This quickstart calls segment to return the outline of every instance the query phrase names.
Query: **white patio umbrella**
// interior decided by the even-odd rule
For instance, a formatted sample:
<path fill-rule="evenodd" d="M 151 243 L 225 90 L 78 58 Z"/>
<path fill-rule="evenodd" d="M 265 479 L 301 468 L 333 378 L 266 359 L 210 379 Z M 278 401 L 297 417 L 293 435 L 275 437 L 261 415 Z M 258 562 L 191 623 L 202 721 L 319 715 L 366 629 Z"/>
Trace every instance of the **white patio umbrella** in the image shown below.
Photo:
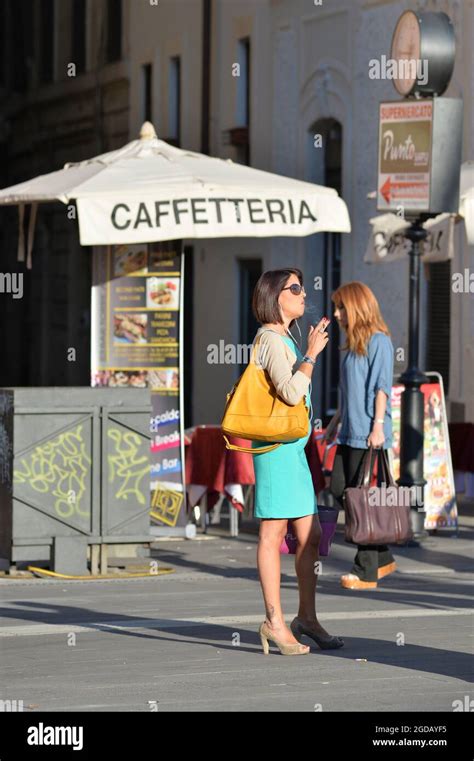
<path fill-rule="evenodd" d="M 79 163 L 69 163 L 62 169 L 4 189 L 0 191 L 0 205 L 18 205 L 20 226 L 18 258 L 24 261 L 24 214 L 26 205 L 32 204 L 29 220 L 27 266 L 30 267 L 37 207 L 40 202 L 60 201 L 65 204 L 76 200 L 79 222 L 80 241 L 82 245 L 99 245 L 145 243 L 165 240 L 228 237 L 303 236 L 323 231 L 350 232 L 350 221 L 346 204 L 333 189 L 266 172 L 225 160 L 174 147 L 157 138 L 153 125 L 146 121 L 140 132 L 140 137 L 121 148 Z M 232 485 L 225 485 L 230 497 L 240 500 Z"/>
<path fill-rule="evenodd" d="M 460 192 L 460 206 L 459 213 L 463 216 L 465 221 L 466 237 L 469 245 L 474 247 L 474 161 L 470 160 L 462 164 L 461 169 Z"/>
<path fill-rule="evenodd" d="M 153 125 L 146 121 L 140 132 L 140 139 L 132 141 L 122 148 L 82 162 L 66 164 L 62 169 L 7 188 L 0 191 L 0 205 L 15 204 L 20 207 L 20 251 L 23 245 L 22 229 L 24 205 L 33 204 L 27 248 L 31 251 L 36 204 L 56 200 L 67 204 L 74 199 L 77 203 L 81 245 L 126 244 L 190 238 L 289 236 L 303 236 L 322 231 L 350 232 L 350 220 L 346 205 L 334 189 L 259 170 L 233 162 L 174 147 L 157 138 Z"/>

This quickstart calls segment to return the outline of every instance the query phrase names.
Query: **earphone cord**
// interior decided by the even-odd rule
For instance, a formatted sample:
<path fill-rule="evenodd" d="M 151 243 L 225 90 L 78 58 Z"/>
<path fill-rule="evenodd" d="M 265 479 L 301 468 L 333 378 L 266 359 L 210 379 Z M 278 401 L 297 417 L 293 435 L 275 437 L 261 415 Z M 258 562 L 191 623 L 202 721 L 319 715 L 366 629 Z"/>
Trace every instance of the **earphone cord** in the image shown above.
<path fill-rule="evenodd" d="M 286 328 L 287 333 L 288 333 L 294 342 L 298 347 L 301 351 L 301 346 L 300 344 L 295 338 L 290 331 L 289 328 Z M 302 340 L 302 335 L 301 330 L 299 324 L 297 320 L 295 320 L 299 333 L 300 337 L 300 340 Z"/>

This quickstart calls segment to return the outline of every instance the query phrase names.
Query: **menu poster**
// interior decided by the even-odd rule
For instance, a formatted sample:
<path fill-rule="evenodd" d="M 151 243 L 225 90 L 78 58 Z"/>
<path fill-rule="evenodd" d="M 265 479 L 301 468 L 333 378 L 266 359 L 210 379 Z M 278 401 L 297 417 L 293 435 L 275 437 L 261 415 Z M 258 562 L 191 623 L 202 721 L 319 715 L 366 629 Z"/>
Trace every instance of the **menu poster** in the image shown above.
<path fill-rule="evenodd" d="M 427 530 L 447 527 L 457 527 L 458 518 L 447 421 L 444 391 L 441 376 L 437 373 L 426 373 L 427 376 L 436 379 L 431 383 L 421 385 L 424 396 L 424 476 L 427 482 L 424 489 L 424 497 L 425 515 L 424 526 Z M 394 480 L 398 479 L 400 471 L 400 442 L 401 396 L 405 386 L 397 384 L 392 387 L 391 399 L 393 427 L 393 458 Z"/>
<path fill-rule="evenodd" d="M 187 523 L 183 482 L 184 440 L 183 422 L 181 418 L 182 403 L 181 364 L 182 328 L 182 281 L 184 256 L 181 241 L 166 241 L 155 243 L 111 246 L 99 249 L 94 257 L 94 284 L 92 298 L 92 386 L 129 386 L 150 388 L 152 409 L 150 431 L 152 439 L 151 448 L 151 488 L 150 515 L 154 521 L 170 526 L 183 526 Z"/>
<path fill-rule="evenodd" d="M 93 325 L 98 333 L 93 339 L 92 386 L 153 386 L 149 373 L 168 366 L 171 359 L 174 366 L 178 365 L 178 336 L 180 265 L 180 253 L 176 255 L 176 249 L 165 252 L 159 250 L 160 243 L 159 244 L 108 246 L 104 255 L 95 257 L 94 289 L 99 288 L 93 303 L 93 311 L 98 319 L 93 318 Z"/>
<path fill-rule="evenodd" d="M 166 353 L 166 347 L 172 345 L 170 337 L 175 336 L 178 342 L 178 346 L 182 348 L 182 324 L 183 276 L 184 254 L 167 258 L 166 248 L 161 244 L 154 244 L 162 249 L 162 260 L 160 264 L 163 272 L 161 277 L 157 276 L 153 288 L 161 305 L 163 319 L 159 329 L 164 353 L 162 361 L 152 378 L 152 419 L 151 428 L 152 436 L 151 455 L 152 459 L 151 476 L 151 515 L 156 523 L 174 527 L 184 527 L 187 522 L 184 480 L 184 427 L 182 418 L 183 402 L 182 391 L 182 354 L 177 355 L 171 350 Z M 168 298 L 173 299 L 175 325 L 166 316 L 169 302 Z M 164 271 L 169 269 L 176 273 L 176 280 L 167 280 L 168 276 Z M 176 282 L 176 293 L 171 288 L 172 282 Z M 172 292 L 171 296 L 166 294 L 170 288 Z M 156 272 L 160 271 L 159 267 L 155 267 Z"/>

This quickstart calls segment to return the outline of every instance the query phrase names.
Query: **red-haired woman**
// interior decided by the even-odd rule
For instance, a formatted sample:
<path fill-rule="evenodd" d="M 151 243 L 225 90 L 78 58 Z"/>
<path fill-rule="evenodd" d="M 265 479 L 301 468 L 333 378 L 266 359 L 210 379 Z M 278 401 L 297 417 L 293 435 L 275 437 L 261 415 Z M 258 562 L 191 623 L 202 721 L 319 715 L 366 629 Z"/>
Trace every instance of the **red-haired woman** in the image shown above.
<path fill-rule="evenodd" d="M 341 366 L 340 391 L 340 405 L 338 411 L 329 424 L 326 434 L 327 439 L 331 438 L 340 419 L 341 425 L 337 440 L 338 445 L 331 480 L 331 492 L 341 503 L 345 487 L 356 486 L 363 458 L 369 447 L 388 449 L 392 446 L 391 390 L 393 373 L 393 348 L 389 330 L 381 314 L 377 299 L 369 287 L 357 280 L 344 285 L 337 289 L 332 296 L 335 307 L 334 314 L 339 325 L 346 334 L 346 341 L 343 349 L 347 350 Z M 376 588 L 378 580 L 397 569 L 395 561 L 387 545 L 359 545 L 351 572 L 340 577 L 343 588 L 354 589 Z"/>

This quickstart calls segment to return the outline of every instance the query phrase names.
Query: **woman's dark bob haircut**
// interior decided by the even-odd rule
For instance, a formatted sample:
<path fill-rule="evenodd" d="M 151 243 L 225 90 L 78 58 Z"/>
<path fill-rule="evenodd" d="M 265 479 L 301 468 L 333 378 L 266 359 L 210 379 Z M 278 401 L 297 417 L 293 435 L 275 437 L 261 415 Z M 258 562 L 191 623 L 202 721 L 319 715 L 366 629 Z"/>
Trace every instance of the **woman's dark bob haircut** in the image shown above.
<path fill-rule="evenodd" d="M 279 295 L 292 274 L 296 275 L 299 281 L 300 285 L 303 285 L 303 275 L 300 269 L 293 268 L 282 269 L 267 271 L 262 274 L 257 282 L 253 292 L 252 307 L 253 313 L 256 319 L 260 324 L 273 323 L 278 323 L 283 324 L 282 318 L 278 302 Z"/>

